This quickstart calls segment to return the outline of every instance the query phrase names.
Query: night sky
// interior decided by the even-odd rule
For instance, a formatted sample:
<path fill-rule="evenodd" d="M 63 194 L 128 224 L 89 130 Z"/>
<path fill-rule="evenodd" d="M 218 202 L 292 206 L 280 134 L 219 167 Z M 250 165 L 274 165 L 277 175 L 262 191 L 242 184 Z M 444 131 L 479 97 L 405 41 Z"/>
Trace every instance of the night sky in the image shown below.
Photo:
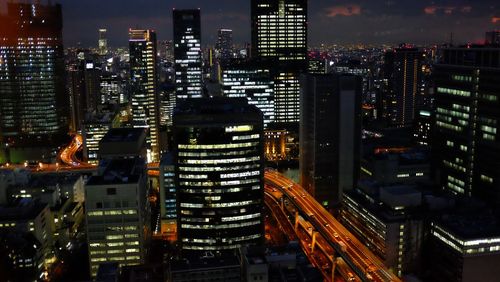
<path fill-rule="evenodd" d="M 500 4 L 499 0 L 451 1 L 403 0 L 352 0 L 348 1 L 322 0 L 309 0 L 309 43 L 313 45 L 320 43 L 371 43 L 375 44 L 386 43 L 391 44 L 405 42 L 420 44 L 448 42 L 452 31 L 456 43 L 481 42 L 486 30 L 500 29 Z M 201 8 L 203 44 L 214 44 L 217 29 L 221 27 L 234 29 L 235 42 L 248 42 L 250 38 L 250 0 L 78 0 L 59 0 L 63 6 L 64 26 L 64 37 L 66 46 L 75 46 L 79 41 L 84 46 L 93 46 L 97 44 L 97 28 L 102 27 L 108 28 L 108 36 L 111 46 L 127 46 L 127 31 L 129 27 L 151 28 L 157 31 L 159 39 L 172 39 L 171 11 L 173 7 L 180 8 Z"/>

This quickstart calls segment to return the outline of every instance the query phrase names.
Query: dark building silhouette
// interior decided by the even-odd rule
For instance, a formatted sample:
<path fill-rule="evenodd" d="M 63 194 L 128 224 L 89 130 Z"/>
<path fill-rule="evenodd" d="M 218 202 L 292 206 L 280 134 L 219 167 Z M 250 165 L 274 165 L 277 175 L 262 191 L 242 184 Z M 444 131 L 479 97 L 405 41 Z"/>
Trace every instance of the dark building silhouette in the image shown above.
<path fill-rule="evenodd" d="M 343 191 L 352 189 L 359 174 L 361 131 L 361 77 L 346 75 L 302 75 L 300 134 L 300 166 L 301 184 L 307 190 L 321 203 L 328 208 L 340 203 Z"/>
<path fill-rule="evenodd" d="M 388 51 L 385 55 L 384 76 L 385 88 L 383 101 L 384 105 L 383 113 L 388 121 L 390 127 L 407 127 L 412 125 L 417 113 L 418 98 L 421 92 L 422 67 L 423 53 L 417 49 L 404 46 L 403 47 Z"/>

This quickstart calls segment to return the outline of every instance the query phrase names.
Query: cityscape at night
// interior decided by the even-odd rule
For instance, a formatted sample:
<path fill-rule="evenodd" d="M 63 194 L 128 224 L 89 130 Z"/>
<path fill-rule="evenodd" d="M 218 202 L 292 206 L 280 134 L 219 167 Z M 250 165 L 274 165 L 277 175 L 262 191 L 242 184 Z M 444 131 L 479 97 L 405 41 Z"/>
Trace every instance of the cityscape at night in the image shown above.
<path fill-rule="evenodd" d="M 215 281 L 366 282 L 500 282 L 500 4 L 494 0 L 387 0 L 162 0 L 143 0 L 0 0 L 0 282 L 211 282 Z"/>

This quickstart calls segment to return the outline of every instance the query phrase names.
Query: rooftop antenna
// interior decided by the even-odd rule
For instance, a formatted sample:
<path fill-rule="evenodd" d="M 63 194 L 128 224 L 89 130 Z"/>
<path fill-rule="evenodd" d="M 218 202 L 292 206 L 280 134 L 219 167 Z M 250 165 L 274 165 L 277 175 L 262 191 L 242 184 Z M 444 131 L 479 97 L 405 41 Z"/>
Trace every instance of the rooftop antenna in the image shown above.
<path fill-rule="evenodd" d="M 450 35 L 450 43 L 449 41 L 450 47 L 453 46 L 453 32 L 451 32 Z"/>

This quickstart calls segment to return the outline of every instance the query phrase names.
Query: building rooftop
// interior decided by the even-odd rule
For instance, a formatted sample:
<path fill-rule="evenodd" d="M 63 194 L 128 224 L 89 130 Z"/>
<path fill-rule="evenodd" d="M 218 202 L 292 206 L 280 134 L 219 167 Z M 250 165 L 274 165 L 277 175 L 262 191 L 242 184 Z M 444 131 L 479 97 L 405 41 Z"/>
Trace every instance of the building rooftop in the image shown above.
<path fill-rule="evenodd" d="M 145 137 L 145 129 L 143 128 L 113 128 L 108 131 L 108 133 L 101 139 L 101 144 L 104 143 L 130 142 L 138 142 L 144 135 Z"/>
<path fill-rule="evenodd" d="M 171 272 L 179 272 L 199 270 L 218 268 L 234 267 L 240 269 L 240 262 L 237 256 L 231 255 L 225 255 L 221 257 L 212 256 L 204 257 L 188 256 L 182 259 L 178 260 L 173 260 L 171 263 Z"/>
<path fill-rule="evenodd" d="M 0 207 L 0 221 L 18 221 L 31 220 L 36 218 L 47 206 L 47 204 L 37 202 L 27 198 L 16 199 L 16 200 L 12 205 L 8 206 L 4 206 Z"/>
<path fill-rule="evenodd" d="M 97 176 L 93 176 L 88 180 L 87 185 L 98 185 L 121 184 L 134 183 L 138 182 L 145 170 L 145 164 L 143 159 L 139 158 L 129 158 L 127 159 L 113 159 L 106 162 L 106 166 L 100 168 L 103 169 L 102 174 Z"/>
<path fill-rule="evenodd" d="M 196 116 L 196 119 L 204 119 L 208 116 L 238 115 L 241 115 L 241 118 L 255 118 L 255 116 L 249 116 L 249 114 L 255 114 L 257 117 L 262 115 L 261 111 L 254 106 L 248 104 L 248 100 L 245 98 L 231 98 L 216 97 L 212 98 L 208 98 L 186 99 L 175 108 L 174 115 L 174 123 L 177 117 L 182 116 Z"/>

